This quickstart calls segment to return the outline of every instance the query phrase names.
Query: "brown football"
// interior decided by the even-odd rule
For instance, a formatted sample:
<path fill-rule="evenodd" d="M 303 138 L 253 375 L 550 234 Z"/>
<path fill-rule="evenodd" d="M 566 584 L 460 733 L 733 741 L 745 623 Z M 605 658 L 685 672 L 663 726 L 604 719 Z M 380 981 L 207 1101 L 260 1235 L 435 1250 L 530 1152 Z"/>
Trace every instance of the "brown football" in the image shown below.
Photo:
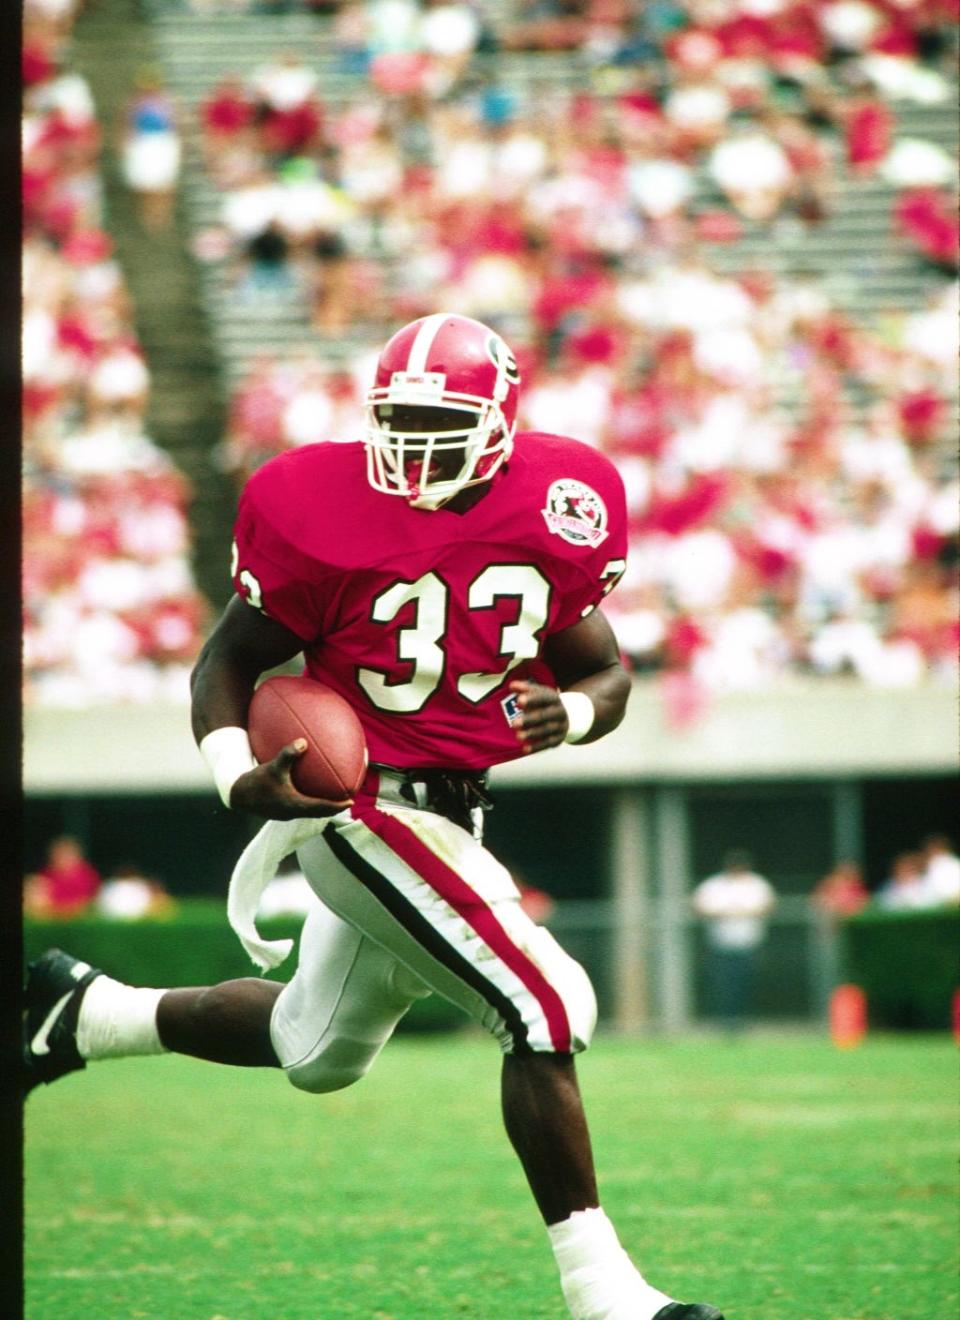
<path fill-rule="evenodd" d="M 364 778 L 368 758 L 363 728 L 355 712 L 344 698 L 321 682 L 306 677 L 278 676 L 265 680 L 254 693 L 248 716 L 248 732 L 253 753 L 260 763 L 272 760 L 284 747 L 299 738 L 306 738 L 307 748 L 294 764 L 291 777 L 295 786 L 302 794 L 331 801 L 340 801 L 353 796 Z"/>

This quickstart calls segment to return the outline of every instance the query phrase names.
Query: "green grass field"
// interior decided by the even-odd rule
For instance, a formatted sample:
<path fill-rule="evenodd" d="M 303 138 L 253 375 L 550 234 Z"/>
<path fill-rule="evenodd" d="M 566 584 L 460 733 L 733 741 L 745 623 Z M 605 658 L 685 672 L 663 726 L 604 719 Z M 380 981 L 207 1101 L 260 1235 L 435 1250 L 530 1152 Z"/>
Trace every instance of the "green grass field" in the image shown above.
<path fill-rule="evenodd" d="M 369 1077 L 351 1090 L 321 1098 L 298 1093 L 276 1073 L 225 1069 L 173 1057 L 103 1063 L 33 1095 L 26 1112 L 27 1320 L 339 1320 L 350 1316 L 373 1320 L 560 1320 L 565 1315 L 546 1239 L 499 1122 L 496 1050 L 470 1033 L 444 1038 L 402 1038 L 393 1042 Z M 676 1295 L 723 1304 L 728 1320 L 936 1320 L 957 1315 L 956 1050 L 947 1038 L 871 1038 L 861 1049 L 840 1053 L 813 1036 L 763 1036 L 730 1043 L 712 1038 L 646 1042 L 601 1038 L 580 1065 L 606 1205 L 624 1241 L 652 1282 Z"/>

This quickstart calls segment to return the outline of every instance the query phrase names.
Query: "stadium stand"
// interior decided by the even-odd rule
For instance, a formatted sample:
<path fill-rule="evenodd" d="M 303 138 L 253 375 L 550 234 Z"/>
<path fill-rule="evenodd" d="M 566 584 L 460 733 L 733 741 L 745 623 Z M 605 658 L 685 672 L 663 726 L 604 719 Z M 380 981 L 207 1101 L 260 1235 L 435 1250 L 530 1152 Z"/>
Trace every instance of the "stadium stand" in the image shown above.
<path fill-rule="evenodd" d="M 189 562 L 188 486 L 183 476 L 144 430 L 151 378 L 136 332 L 129 290 L 104 224 L 100 155 L 102 134 L 88 83 L 71 65 L 67 54 L 74 8 L 28 4 L 25 12 L 24 69 L 24 184 L 23 323 L 25 664 L 30 702 L 74 707 L 98 700 L 144 700 L 185 695 L 189 665 L 199 646 L 207 607 L 195 588 Z"/>
<path fill-rule="evenodd" d="M 632 565 L 609 610 L 638 672 L 676 671 L 695 691 L 749 687 L 791 670 L 855 673 L 870 684 L 903 685 L 956 674 L 956 395 L 955 46 L 952 10 L 935 0 L 906 9 L 865 0 L 765 5 L 574 3 L 415 6 L 411 0 L 339 5 L 151 3 L 165 78 L 186 111 L 185 199 L 216 343 L 233 390 L 228 428 L 214 461 L 238 480 L 283 446 L 356 433 L 360 395 L 378 342 L 398 322 L 447 303 L 495 324 L 515 345 L 527 378 L 526 425 L 566 429 L 611 452 L 626 480 L 632 520 Z"/>

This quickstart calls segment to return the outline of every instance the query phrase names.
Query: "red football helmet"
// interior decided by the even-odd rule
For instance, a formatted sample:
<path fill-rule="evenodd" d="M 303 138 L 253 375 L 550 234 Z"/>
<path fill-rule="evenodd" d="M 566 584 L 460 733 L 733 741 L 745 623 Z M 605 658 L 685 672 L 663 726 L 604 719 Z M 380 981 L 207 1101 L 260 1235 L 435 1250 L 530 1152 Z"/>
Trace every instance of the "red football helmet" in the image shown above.
<path fill-rule="evenodd" d="M 369 480 L 377 491 L 405 496 L 414 508 L 436 509 L 464 489 L 490 480 L 510 454 L 515 430 L 519 376 L 513 354 L 499 334 L 474 319 L 451 313 L 436 313 L 407 324 L 390 339 L 379 357 L 374 385 L 367 394 L 365 439 Z"/>

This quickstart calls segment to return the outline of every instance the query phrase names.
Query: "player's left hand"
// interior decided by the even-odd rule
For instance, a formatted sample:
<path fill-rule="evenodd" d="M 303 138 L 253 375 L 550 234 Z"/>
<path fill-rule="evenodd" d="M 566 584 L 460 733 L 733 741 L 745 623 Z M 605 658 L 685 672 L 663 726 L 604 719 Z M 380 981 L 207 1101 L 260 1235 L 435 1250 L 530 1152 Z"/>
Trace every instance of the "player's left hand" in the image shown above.
<path fill-rule="evenodd" d="M 559 746 L 563 741 L 568 729 L 568 719 L 558 691 L 553 688 L 526 680 L 515 680 L 509 684 L 511 690 L 517 694 L 517 703 L 521 713 L 511 723 L 523 747 L 524 754 Z"/>

